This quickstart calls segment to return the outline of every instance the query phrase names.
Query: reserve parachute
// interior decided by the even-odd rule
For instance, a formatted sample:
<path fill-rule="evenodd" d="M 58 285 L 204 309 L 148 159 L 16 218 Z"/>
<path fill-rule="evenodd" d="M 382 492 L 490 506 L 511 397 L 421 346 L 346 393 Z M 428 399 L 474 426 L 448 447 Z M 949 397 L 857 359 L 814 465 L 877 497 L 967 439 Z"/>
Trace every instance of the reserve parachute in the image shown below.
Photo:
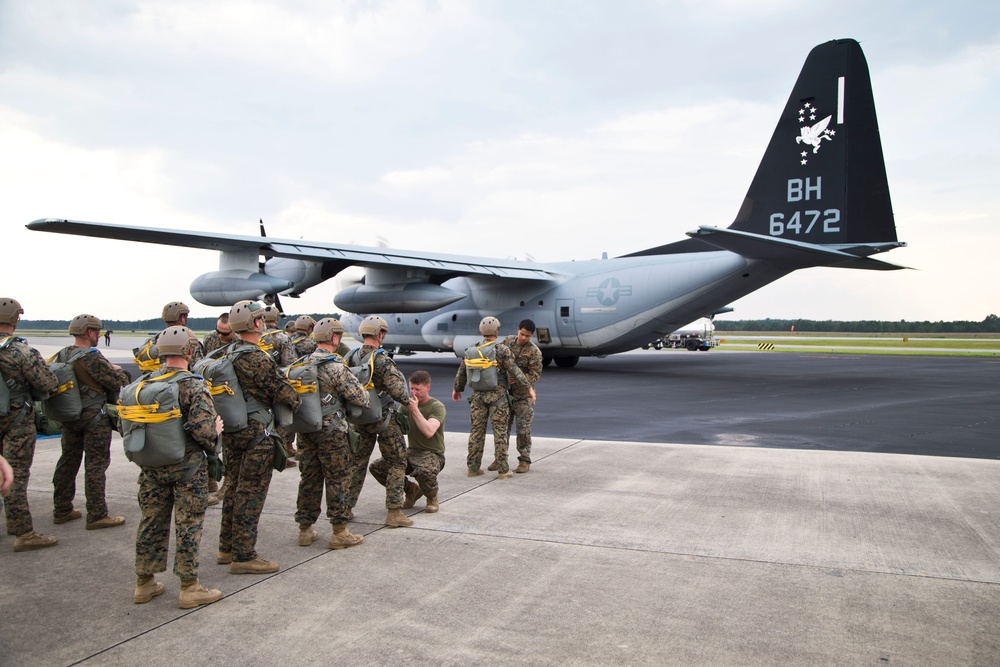
<path fill-rule="evenodd" d="M 151 378 L 147 376 L 128 385 L 121 390 L 118 404 L 118 414 L 121 420 L 125 454 L 128 459 L 142 467 L 161 467 L 182 462 L 185 456 L 188 444 L 194 442 L 185 430 L 180 408 L 178 382 L 197 376 L 186 370 L 179 370 Z"/>
<path fill-rule="evenodd" d="M 213 399 L 217 413 L 222 417 L 225 432 L 241 431 L 247 427 L 251 416 L 256 415 L 265 417 L 257 421 L 270 422 L 270 407 L 260 402 L 242 388 L 238 380 L 234 366 L 234 362 L 238 357 L 254 348 L 233 349 L 241 343 L 233 343 L 216 350 L 196 363 L 193 370 L 204 378 L 206 386 Z"/>
<path fill-rule="evenodd" d="M 281 369 L 291 385 L 300 396 L 300 408 L 293 414 L 289 429 L 296 433 L 315 433 L 323 430 L 324 417 L 337 412 L 343 412 L 343 403 L 339 395 L 321 392 L 318 379 L 319 366 L 328 363 L 344 363 L 343 358 L 335 354 L 320 358 L 316 358 L 311 355 L 303 357 L 287 367 Z"/>
<path fill-rule="evenodd" d="M 49 368 L 57 376 L 58 386 L 42 402 L 43 414 L 50 419 L 59 422 L 73 421 L 79 418 L 84 409 L 103 404 L 107 402 L 107 395 L 82 367 L 78 367 L 76 363 L 95 348 L 76 347 L 70 352 L 61 350 L 47 360 Z"/>
<path fill-rule="evenodd" d="M 499 380 L 499 375 L 497 367 L 495 340 L 493 340 L 470 346 L 465 350 L 464 357 L 469 386 L 474 390 L 481 391 L 490 391 L 497 388 Z"/>

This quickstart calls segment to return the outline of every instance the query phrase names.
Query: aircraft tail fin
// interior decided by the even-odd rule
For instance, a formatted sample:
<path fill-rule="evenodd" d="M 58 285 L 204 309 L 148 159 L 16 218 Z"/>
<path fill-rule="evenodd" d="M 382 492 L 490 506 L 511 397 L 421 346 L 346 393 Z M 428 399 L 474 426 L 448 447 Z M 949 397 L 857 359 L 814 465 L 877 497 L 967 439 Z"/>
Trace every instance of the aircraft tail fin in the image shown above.
<path fill-rule="evenodd" d="M 705 226 L 689 234 L 693 239 L 633 254 L 661 254 L 719 247 L 750 257 L 801 268 L 805 266 L 850 266 L 854 268 L 901 268 L 872 260 L 852 262 L 842 256 L 861 258 L 902 245 L 897 238 L 868 67 L 860 45 L 852 39 L 840 39 L 816 46 L 809 54 L 784 109 L 739 212 L 727 231 Z"/>

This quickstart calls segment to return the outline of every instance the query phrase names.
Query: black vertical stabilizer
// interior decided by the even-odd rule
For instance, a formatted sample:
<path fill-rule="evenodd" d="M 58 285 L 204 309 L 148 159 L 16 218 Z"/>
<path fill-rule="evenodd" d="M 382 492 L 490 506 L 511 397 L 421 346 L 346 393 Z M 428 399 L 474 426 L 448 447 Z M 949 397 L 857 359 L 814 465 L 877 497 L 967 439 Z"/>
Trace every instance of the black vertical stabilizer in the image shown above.
<path fill-rule="evenodd" d="M 809 54 L 771 139 L 766 152 L 731 229 L 815 244 L 840 244 L 893 242 L 897 240 L 868 67 L 860 45 L 849 38 L 818 45 Z"/>

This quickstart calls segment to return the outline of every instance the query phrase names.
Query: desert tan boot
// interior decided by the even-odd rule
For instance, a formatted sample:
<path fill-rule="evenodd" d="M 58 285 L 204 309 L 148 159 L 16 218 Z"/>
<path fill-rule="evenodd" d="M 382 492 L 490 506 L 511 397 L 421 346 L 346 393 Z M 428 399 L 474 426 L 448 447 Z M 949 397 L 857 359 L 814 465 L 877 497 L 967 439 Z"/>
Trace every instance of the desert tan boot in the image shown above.
<path fill-rule="evenodd" d="M 391 527 L 408 527 L 413 525 L 413 521 L 404 514 L 401 509 L 389 509 L 386 516 L 385 525 Z"/>
<path fill-rule="evenodd" d="M 299 528 L 298 541 L 298 546 L 310 546 L 318 537 L 318 533 L 312 528 L 311 524 L 300 524 Z"/>
<path fill-rule="evenodd" d="M 178 607 L 182 609 L 190 609 L 202 605 L 210 604 L 218 600 L 222 597 L 221 591 L 217 589 L 207 589 L 196 579 L 193 584 L 182 587 L 179 597 Z"/>
<path fill-rule="evenodd" d="M 498 473 L 498 479 L 507 479 L 512 477 L 513 476 L 513 472 L 509 470 L 506 472 L 502 473 Z"/>
<path fill-rule="evenodd" d="M 230 574 L 267 574 L 277 572 L 279 568 L 279 563 L 262 559 L 259 556 L 250 561 L 233 561 L 230 565 Z"/>
<path fill-rule="evenodd" d="M 422 494 L 419 484 L 407 480 L 405 484 L 405 499 L 403 505 L 403 509 L 409 509 L 413 507 L 416 501 Z"/>
<path fill-rule="evenodd" d="M 530 468 L 530 464 L 521 460 L 518 465 L 514 472 L 517 473 L 527 473 Z"/>
<path fill-rule="evenodd" d="M 16 537 L 14 542 L 13 549 L 16 552 L 22 552 L 41 549 L 54 546 L 58 543 L 58 538 L 51 536 L 46 536 L 30 530 L 29 532 Z"/>
<path fill-rule="evenodd" d="M 497 461 L 492 462 L 487 468 L 488 471 L 495 471 L 498 469 L 498 465 Z"/>
<path fill-rule="evenodd" d="M 221 551 L 217 551 L 217 564 L 232 564 L 232 552 L 226 552 L 219 550 Z"/>
<path fill-rule="evenodd" d="M 358 545 L 362 543 L 364 539 L 362 535 L 351 534 L 347 528 L 347 524 L 333 524 L 333 532 L 327 546 L 331 549 L 342 549 Z"/>
<path fill-rule="evenodd" d="M 432 496 L 427 496 L 426 507 L 425 511 L 428 513 L 434 513 L 438 512 L 439 508 L 439 504 L 437 494 Z"/>
<path fill-rule="evenodd" d="M 484 474 L 484 471 L 480 468 L 474 471 L 469 471 L 467 474 L 468 477 L 473 477 L 480 476 Z"/>
<path fill-rule="evenodd" d="M 73 509 L 69 513 L 59 516 L 53 517 L 53 524 L 63 524 L 75 520 L 82 518 L 82 514 L 79 510 Z"/>
<path fill-rule="evenodd" d="M 125 518 L 118 516 L 106 516 L 93 522 L 89 522 L 85 525 L 87 530 L 95 530 L 109 528 L 119 526 L 125 524 Z"/>
<path fill-rule="evenodd" d="M 134 603 L 139 604 L 148 602 L 154 597 L 163 593 L 165 588 L 163 584 L 150 577 L 149 581 L 141 584 L 137 582 L 134 594 Z"/>

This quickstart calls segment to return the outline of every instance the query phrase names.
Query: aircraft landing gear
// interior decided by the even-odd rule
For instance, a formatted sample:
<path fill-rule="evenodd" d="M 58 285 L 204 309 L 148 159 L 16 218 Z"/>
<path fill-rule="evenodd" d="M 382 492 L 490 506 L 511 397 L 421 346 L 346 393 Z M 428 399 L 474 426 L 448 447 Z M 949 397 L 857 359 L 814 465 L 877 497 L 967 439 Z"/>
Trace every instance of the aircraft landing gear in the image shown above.
<path fill-rule="evenodd" d="M 572 368 L 576 366 L 579 360 L 579 356 L 561 356 L 559 357 L 555 357 L 555 362 L 557 367 L 562 368 Z"/>

